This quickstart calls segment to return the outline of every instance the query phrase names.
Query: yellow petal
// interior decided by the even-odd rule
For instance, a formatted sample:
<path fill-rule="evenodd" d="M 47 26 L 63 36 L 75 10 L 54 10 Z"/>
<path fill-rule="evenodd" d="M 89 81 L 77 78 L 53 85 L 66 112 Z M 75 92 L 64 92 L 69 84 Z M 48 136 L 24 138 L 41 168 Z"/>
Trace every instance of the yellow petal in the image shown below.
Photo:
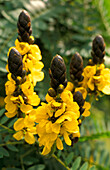
<path fill-rule="evenodd" d="M 52 131 L 52 122 L 50 120 L 46 125 L 46 131 L 47 133 L 51 133 Z"/>
<path fill-rule="evenodd" d="M 33 93 L 33 95 L 28 96 L 28 103 L 34 106 L 35 106 L 39 105 L 40 101 L 40 99 L 36 93 Z"/>
<path fill-rule="evenodd" d="M 5 115 L 9 118 L 10 118 L 14 117 L 17 113 L 18 112 L 14 112 L 12 113 L 6 112 Z"/>
<path fill-rule="evenodd" d="M 25 127 L 30 127 L 34 126 L 34 122 L 27 114 L 26 117 L 25 116 L 24 121 Z"/>
<path fill-rule="evenodd" d="M 71 117 L 67 115 L 65 115 L 61 116 L 58 120 L 57 118 L 56 123 L 62 123 L 65 119 L 71 121 L 73 119 Z"/>
<path fill-rule="evenodd" d="M 6 95 L 13 94 L 13 93 L 15 90 L 15 85 L 14 81 L 7 81 L 5 85 L 6 91 Z"/>
<path fill-rule="evenodd" d="M 74 85 L 72 84 L 74 83 L 68 82 L 66 87 L 65 90 L 73 91 Z"/>
<path fill-rule="evenodd" d="M 47 148 L 46 146 L 43 148 L 42 155 L 47 155 L 51 150 L 51 148 Z"/>
<path fill-rule="evenodd" d="M 91 108 L 91 104 L 90 103 L 85 101 L 84 106 L 83 107 L 87 110 L 89 110 Z"/>
<path fill-rule="evenodd" d="M 63 150 L 63 144 L 60 138 L 57 138 L 56 143 L 56 145 L 59 150 Z"/>
<path fill-rule="evenodd" d="M 94 81 L 93 78 L 90 78 L 88 82 L 87 83 L 87 84 L 91 91 L 92 90 L 93 91 L 95 87 L 94 85 Z"/>
<path fill-rule="evenodd" d="M 25 137 L 25 141 L 30 144 L 36 143 L 35 142 L 35 138 L 33 134 L 29 132 L 26 132 Z"/>
<path fill-rule="evenodd" d="M 17 140 L 21 140 L 23 137 L 23 132 L 21 131 L 17 132 L 12 136 Z"/>
<path fill-rule="evenodd" d="M 85 117 L 91 116 L 90 115 L 90 111 L 86 110 L 85 110 L 82 115 Z"/>
<path fill-rule="evenodd" d="M 73 133 L 72 136 L 74 137 L 78 137 L 79 139 L 80 135 L 80 132 L 76 133 Z"/>
<path fill-rule="evenodd" d="M 58 134 L 59 134 L 60 130 L 60 124 L 55 123 L 53 124 L 52 125 L 52 131 Z"/>
<path fill-rule="evenodd" d="M 41 71 L 39 71 L 35 70 L 31 72 L 32 74 L 34 84 L 36 84 L 36 82 L 42 81 L 44 78 L 44 73 Z"/>
<path fill-rule="evenodd" d="M 53 100 L 52 105 L 55 107 L 60 107 L 61 105 L 61 103 L 54 101 Z"/>
<path fill-rule="evenodd" d="M 71 141 L 69 137 L 69 135 L 66 131 L 64 134 L 64 139 L 66 144 L 70 146 L 71 146 Z"/>
<path fill-rule="evenodd" d="M 10 113 L 12 113 L 16 112 L 17 109 L 17 105 L 13 103 L 11 101 L 5 105 L 6 110 Z"/>
<path fill-rule="evenodd" d="M 60 115 L 64 113 L 65 109 L 65 104 L 63 102 L 62 107 L 62 108 L 57 110 L 55 113 L 55 117 L 59 117 Z"/>
<path fill-rule="evenodd" d="M 105 86 L 102 90 L 103 93 L 109 95 L 110 95 L 110 84 L 106 85 Z"/>
<path fill-rule="evenodd" d="M 23 55 L 27 53 L 30 49 L 30 45 L 26 42 L 19 42 L 18 38 L 17 40 L 16 38 L 15 44 L 16 48 L 19 52 L 22 56 Z"/>
<path fill-rule="evenodd" d="M 24 122 L 24 118 L 19 118 L 14 124 L 14 128 L 17 132 L 18 131 L 24 128 L 25 127 Z"/>
<path fill-rule="evenodd" d="M 47 102 L 49 102 L 53 100 L 53 97 L 50 97 L 48 93 L 47 94 L 45 98 Z"/>
<path fill-rule="evenodd" d="M 31 105 L 21 104 L 20 109 L 23 113 L 28 114 L 30 113 L 28 112 L 31 112 L 33 108 Z"/>

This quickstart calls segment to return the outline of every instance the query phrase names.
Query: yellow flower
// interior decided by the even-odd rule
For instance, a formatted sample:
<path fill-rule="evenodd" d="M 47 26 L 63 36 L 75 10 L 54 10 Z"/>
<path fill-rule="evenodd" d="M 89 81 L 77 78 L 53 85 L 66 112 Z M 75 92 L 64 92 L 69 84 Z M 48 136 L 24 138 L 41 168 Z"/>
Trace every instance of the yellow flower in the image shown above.
<path fill-rule="evenodd" d="M 55 142 L 57 147 L 57 148 L 61 150 L 63 149 L 63 144 L 60 138 L 60 136 L 63 136 L 66 144 L 71 146 L 71 142 L 70 135 L 74 133 L 78 133 L 79 132 L 78 119 L 80 115 L 79 108 L 78 104 L 75 102 L 73 102 L 73 97 L 71 92 L 67 90 L 64 90 L 61 94 L 60 96 L 62 100 L 62 102 L 58 102 L 52 98 L 49 100 L 48 104 L 42 103 L 42 106 L 39 106 L 36 110 L 36 118 L 35 122 L 37 123 L 37 132 L 39 137 L 38 141 L 40 146 L 44 146 L 42 153 L 42 154 L 46 155 L 47 154 L 51 151 L 51 148 Z M 48 94 L 47 96 L 47 101 L 48 99 Z"/>
<path fill-rule="evenodd" d="M 14 90 L 15 92 L 15 81 L 8 81 L 5 83 L 6 95 L 10 95 L 13 94 Z"/>
<path fill-rule="evenodd" d="M 23 55 L 29 52 L 30 48 L 30 45 L 26 42 L 19 42 L 18 38 L 17 40 L 16 38 L 15 44 L 15 48 L 18 50 L 21 55 Z"/>
<path fill-rule="evenodd" d="M 98 67 L 97 65 L 91 66 L 87 66 L 84 70 L 84 74 L 83 72 L 84 79 L 82 83 L 82 85 L 84 88 L 88 88 L 92 91 L 96 91 L 99 92 L 97 91 L 101 92 L 100 91 L 104 93 L 104 94 L 108 94 L 109 96 L 110 92 L 110 69 L 106 68 L 105 68 L 104 64 L 100 64 Z"/>
<path fill-rule="evenodd" d="M 83 108 L 85 109 L 82 115 L 85 117 L 91 116 L 90 115 L 90 111 L 89 110 L 91 106 L 89 102 L 85 102 Z"/>
<path fill-rule="evenodd" d="M 35 106 L 39 105 L 40 101 L 40 99 L 36 93 L 35 94 L 33 85 L 29 80 L 28 78 L 27 81 L 21 85 L 22 92 L 23 92 L 27 99 L 27 103 L 32 105 Z"/>
<path fill-rule="evenodd" d="M 17 113 L 18 108 L 17 107 L 17 103 L 13 103 L 10 99 L 11 99 L 11 95 L 7 95 L 9 96 L 6 96 L 5 100 L 4 100 L 6 104 L 5 107 L 5 109 L 9 112 L 5 113 L 7 117 L 12 118 L 10 117 L 14 117 Z"/>
<path fill-rule="evenodd" d="M 68 90 L 72 92 L 74 87 L 73 83 L 69 82 L 68 82 L 66 87 L 65 90 Z"/>
<path fill-rule="evenodd" d="M 31 120 L 29 116 L 24 117 L 26 118 L 19 118 L 14 124 L 14 128 L 17 132 L 12 136 L 17 140 L 21 140 L 24 136 L 25 141 L 30 144 L 31 144 L 35 143 L 35 139 L 34 134 L 36 134 L 36 127 L 34 127 L 34 123 L 32 119 Z"/>

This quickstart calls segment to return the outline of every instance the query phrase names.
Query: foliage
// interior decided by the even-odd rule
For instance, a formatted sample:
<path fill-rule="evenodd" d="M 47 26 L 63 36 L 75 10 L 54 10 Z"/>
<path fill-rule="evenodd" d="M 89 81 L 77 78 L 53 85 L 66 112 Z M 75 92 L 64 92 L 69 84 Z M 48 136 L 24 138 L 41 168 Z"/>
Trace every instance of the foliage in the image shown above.
<path fill-rule="evenodd" d="M 33 32 L 33 36 L 36 38 L 35 41 L 39 46 L 42 52 L 43 60 L 45 67 L 44 69 L 45 77 L 44 81 L 38 83 L 35 89 L 38 93 L 40 97 L 43 101 L 48 88 L 49 88 L 49 83 L 48 68 L 49 68 L 51 59 L 56 53 L 62 55 L 68 68 L 69 66 L 70 59 L 73 53 L 77 51 L 83 56 L 85 64 L 88 58 L 90 58 L 91 42 L 95 35 L 100 33 L 104 38 L 107 46 L 106 51 L 106 58 L 105 63 L 110 66 L 109 58 L 110 54 L 109 49 L 109 43 L 110 37 L 109 33 L 110 25 L 110 12 L 109 1 L 103 0 L 77 0 L 73 1 L 69 0 L 61 0 L 57 1 L 53 0 L 45 1 L 32 1 L 26 0 L 24 1 L 20 0 L 16 1 L 12 0 L 1 0 L 0 3 L 0 88 L 1 96 L 5 97 L 4 85 L 6 81 L 6 72 L 5 68 L 7 60 L 7 56 L 8 48 L 14 45 L 14 42 L 17 36 L 17 30 L 16 25 L 19 13 L 22 9 L 26 9 L 31 16 Z M 110 109 L 109 102 L 110 97 L 106 96 L 102 100 L 100 97 L 99 101 L 93 102 L 93 108 L 91 111 L 91 117 L 84 121 L 81 131 L 82 136 L 77 144 L 75 144 L 72 148 L 65 146 L 64 152 L 62 151 L 56 151 L 57 158 L 54 154 L 52 158 L 42 156 L 38 148 L 37 144 L 30 146 L 23 141 L 19 142 L 15 141 L 12 137 L 13 131 L 12 126 L 16 119 L 17 118 L 11 118 L 10 120 L 4 115 L 5 109 L 1 107 L 0 114 L 0 169 L 5 168 L 8 170 L 16 170 L 23 169 L 32 170 L 36 169 L 40 170 L 47 169 L 66 169 L 67 166 L 74 170 L 78 169 L 83 170 L 89 169 L 92 170 L 96 169 L 101 170 L 105 169 L 110 169 L 110 150 L 108 151 L 110 139 L 105 139 L 110 137 L 110 117 L 109 110 Z M 66 70 L 69 72 L 69 69 Z M 65 166 L 61 164 L 65 164 Z"/>

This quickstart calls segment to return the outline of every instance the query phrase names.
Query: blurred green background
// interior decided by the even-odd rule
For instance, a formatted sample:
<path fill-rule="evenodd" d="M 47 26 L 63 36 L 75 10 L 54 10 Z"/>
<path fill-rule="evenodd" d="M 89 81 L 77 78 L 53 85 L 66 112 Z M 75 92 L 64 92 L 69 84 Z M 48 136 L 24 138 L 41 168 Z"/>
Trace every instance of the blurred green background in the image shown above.
<path fill-rule="evenodd" d="M 19 14 L 23 9 L 27 10 L 31 17 L 33 35 L 35 38 L 35 43 L 40 47 L 43 57 L 44 69 L 43 69 L 45 76 L 44 80 L 36 85 L 35 89 L 42 101 L 45 100 L 45 96 L 49 87 L 50 77 L 49 79 L 48 71 L 52 57 L 58 54 L 64 58 L 67 69 L 67 76 L 69 81 L 69 67 L 70 59 L 77 50 L 84 59 L 84 66 L 91 57 L 91 47 L 92 41 L 97 34 L 101 34 L 104 38 L 106 46 L 105 66 L 110 67 L 110 0 L 16 0 L 0 0 L 0 109 L 1 107 L 0 114 L 0 170 L 39 170 L 47 169 L 48 170 L 59 170 L 60 168 L 65 169 L 54 158 L 42 157 L 38 152 L 39 148 L 36 144 L 31 146 L 22 141 L 18 144 L 14 144 L 15 141 L 12 137 L 12 135 L 9 130 L 2 127 L 6 126 L 11 129 L 13 124 L 16 120 L 16 118 L 9 119 L 5 117 L 4 112 L 5 112 L 4 105 L 5 90 L 4 85 L 7 80 L 7 73 L 5 68 L 7 61 L 7 54 L 9 47 L 14 46 L 14 42 L 17 37 L 17 21 Z M 93 102 L 91 110 L 91 116 L 85 119 L 81 128 L 81 137 L 79 142 L 72 147 L 67 147 L 65 144 L 64 151 L 56 151 L 56 155 L 68 166 L 73 170 L 79 169 L 84 170 L 88 169 L 92 170 L 96 169 L 101 170 L 105 169 L 110 170 L 110 96 L 104 96 L 98 100 Z"/>

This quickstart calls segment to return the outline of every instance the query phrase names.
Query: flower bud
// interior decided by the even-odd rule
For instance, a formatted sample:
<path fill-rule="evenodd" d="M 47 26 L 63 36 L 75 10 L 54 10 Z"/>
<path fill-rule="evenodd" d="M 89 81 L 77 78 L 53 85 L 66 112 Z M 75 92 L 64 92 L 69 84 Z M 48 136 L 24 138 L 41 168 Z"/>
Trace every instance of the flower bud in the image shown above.
<path fill-rule="evenodd" d="M 52 57 L 54 58 L 52 59 L 49 71 L 49 73 L 51 80 L 51 84 L 50 82 L 52 89 L 53 87 L 56 91 L 57 89 L 60 84 L 64 85 L 65 88 L 67 84 L 66 73 L 66 67 L 64 61 L 62 57 L 58 55 L 54 56 L 56 57 Z"/>
<path fill-rule="evenodd" d="M 70 77 L 73 82 L 76 80 L 81 81 L 83 80 L 82 71 L 83 73 L 83 60 L 81 56 L 80 56 L 78 52 L 77 52 L 72 56 L 70 64 Z"/>
<path fill-rule="evenodd" d="M 58 94 L 59 93 L 62 93 L 64 89 L 64 85 L 60 84 L 57 89 Z"/>
<path fill-rule="evenodd" d="M 74 93 L 73 97 L 74 101 L 78 103 L 79 107 L 83 106 L 85 101 L 83 98 L 82 93 L 78 91 Z"/>
<path fill-rule="evenodd" d="M 54 97 L 56 97 L 57 93 L 56 92 L 53 88 L 49 88 L 48 91 L 49 96 Z"/>
<path fill-rule="evenodd" d="M 23 66 L 22 57 L 20 53 L 14 48 L 12 48 L 9 54 L 8 63 L 8 67 L 10 72 L 16 77 L 17 76 L 21 76 L 22 78 L 23 72 Z"/>
<path fill-rule="evenodd" d="M 91 54 L 93 58 L 93 63 L 96 64 L 100 64 L 104 62 L 104 58 L 103 60 L 105 53 L 105 45 L 103 37 L 101 35 L 97 35 L 93 41 L 92 46 L 92 50 Z"/>
<path fill-rule="evenodd" d="M 18 20 L 17 26 L 18 28 L 18 32 L 19 36 L 18 37 L 19 41 L 28 42 L 34 43 L 31 41 L 30 40 L 30 35 L 32 34 L 31 21 L 30 16 L 27 11 L 23 10 L 20 14 Z"/>

